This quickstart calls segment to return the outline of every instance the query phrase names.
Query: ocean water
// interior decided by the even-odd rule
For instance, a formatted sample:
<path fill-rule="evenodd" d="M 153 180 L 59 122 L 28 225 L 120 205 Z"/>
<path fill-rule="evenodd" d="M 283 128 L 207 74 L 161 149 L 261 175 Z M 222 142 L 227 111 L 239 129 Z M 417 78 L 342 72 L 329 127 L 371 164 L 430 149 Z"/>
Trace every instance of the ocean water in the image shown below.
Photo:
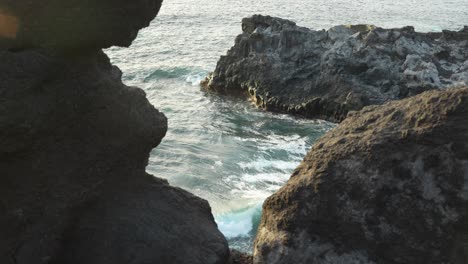
<path fill-rule="evenodd" d="M 169 118 L 169 130 L 161 145 L 152 152 L 147 171 L 155 176 L 168 179 L 172 185 L 181 187 L 209 201 L 220 230 L 224 233 L 232 247 L 249 252 L 260 217 L 262 201 L 285 183 L 294 169 L 300 162 L 312 144 L 335 125 L 324 121 L 298 119 L 284 115 L 272 114 L 259 110 L 244 100 L 208 94 L 200 90 L 198 84 L 216 65 L 217 59 L 233 45 L 235 36 L 241 32 L 241 18 L 255 14 L 278 16 L 296 21 L 299 25 L 317 29 L 328 28 L 335 25 L 364 23 L 387 27 L 399 27 L 412 24 L 419 31 L 439 31 L 443 29 L 457 30 L 468 24 L 468 0 L 277 0 L 273 1 L 257 0 L 253 1 L 243 0 L 234 1 L 224 0 L 165 0 L 160 13 L 149 28 L 143 29 L 130 49 L 112 48 L 106 51 L 113 63 L 120 67 L 124 73 L 123 79 L 126 84 L 138 86 L 145 90 L 150 101 Z"/>

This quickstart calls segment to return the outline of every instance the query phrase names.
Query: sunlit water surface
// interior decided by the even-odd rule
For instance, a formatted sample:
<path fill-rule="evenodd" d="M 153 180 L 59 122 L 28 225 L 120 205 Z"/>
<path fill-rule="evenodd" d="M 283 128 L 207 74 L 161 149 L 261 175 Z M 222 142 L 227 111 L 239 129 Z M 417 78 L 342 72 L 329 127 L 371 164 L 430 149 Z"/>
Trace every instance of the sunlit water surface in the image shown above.
<path fill-rule="evenodd" d="M 200 91 L 198 84 L 215 67 L 217 59 L 233 44 L 235 36 L 241 32 L 241 18 L 257 13 L 278 16 L 296 21 L 300 25 L 316 29 L 328 28 L 335 25 L 364 23 L 387 27 L 399 27 L 412 24 L 419 31 L 439 31 L 443 29 L 457 30 L 468 24 L 468 0 L 407 0 L 403 1 L 377 0 L 320 0 L 314 1 L 294 0 L 256 1 L 238 0 L 165 0 L 160 13 L 150 27 L 141 31 L 138 38 L 130 49 L 112 48 L 106 51 L 114 63 L 123 70 L 125 83 L 143 88 L 154 105 L 166 114 L 169 119 L 169 130 L 161 145 L 153 151 L 147 171 L 158 177 L 167 178 L 172 185 L 181 187 L 209 201 L 219 227 L 228 239 L 232 247 L 246 251 L 251 249 L 253 237 L 260 218 L 262 202 L 283 184 L 317 138 L 334 126 L 328 122 L 298 119 L 282 115 L 267 113 L 256 109 L 247 101 L 217 96 Z"/>

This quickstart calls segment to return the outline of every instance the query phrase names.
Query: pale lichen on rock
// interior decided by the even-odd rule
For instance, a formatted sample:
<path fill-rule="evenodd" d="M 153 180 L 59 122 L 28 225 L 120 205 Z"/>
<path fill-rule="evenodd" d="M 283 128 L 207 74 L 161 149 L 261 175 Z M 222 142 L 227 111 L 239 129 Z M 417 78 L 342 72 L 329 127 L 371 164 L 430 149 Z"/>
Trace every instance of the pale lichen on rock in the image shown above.
<path fill-rule="evenodd" d="M 269 16 L 256 15 L 242 20 L 243 33 L 236 38 L 235 45 L 219 60 L 215 71 L 202 82 L 202 88 L 219 93 L 248 96 L 258 106 L 270 111 L 286 113 L 312 118 L 319 118 L 335 121 L 342 121 L 349 111 L 358 110 L 367 105 L 380 104 L 418 94 L 426 90 L 459 87 L 468 85 L 468 26 L 458 32 L 418 33 L 411 27 L 385 29 L 370 25 L 344 25 L 317 31 L 298 26 L 294 22 Z"/>

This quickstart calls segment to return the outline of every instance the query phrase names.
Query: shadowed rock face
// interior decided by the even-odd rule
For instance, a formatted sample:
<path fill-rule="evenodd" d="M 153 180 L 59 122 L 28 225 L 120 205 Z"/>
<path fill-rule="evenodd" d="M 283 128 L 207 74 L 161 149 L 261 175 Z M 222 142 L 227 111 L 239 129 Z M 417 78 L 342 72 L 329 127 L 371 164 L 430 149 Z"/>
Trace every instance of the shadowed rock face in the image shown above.
<path fill-rule="evenodd" d="M 405 100 L 393 102 L 380 106 L 369 106 L 358 112 L 354 112 L 339 126 L 318 141 L 284 187 L 266 200 L 254 248 L 254 263 L 390 263 L 467 263 L 468 257 L 468 125 L 468 88 L 445 91 L 431 91 Z"/>
<path fill-rule="evenodd" d="M 369 25 L 338 26 L 325 31 L 316 31 L 301 27 L 290 21 L 266 16 L 256 15 L 242 20 L 243 33 L 236 38 L 235 44 L 226 55 L 221 57 L 215 71 L 201 84 L 205 89 L 223 94 L 246 95 L 259 106 L 267 110 L 292 114 L 312 118 L 321 118 L 336 122 L 344 119 L 349 110 L 358 110 L 367 105 L 380 104 L 392 100 L 401 99 L 427 90 L 461 86 L 468 84 L 468 27 L 459 32 L 427 33 L 416 33 L 412 27 L 397 29 L 384 29 Z"/>
<path fill-rule="evenodd" d="M 102 0 L 98 1 L 92 0 L 52 0 L 34 1 L 0 0 L 0 12 L 11 17 L 16 17 L 18 25 L 17 33 L 10 37 L 6 36 L 3 41 L 9 41 L 8 48 L 21 49 L 35 47 L 44 47 L 59 50 L 72 51 L 87 49 L 106 48 L 112 46 L 123 46 L 128 47 L 137 36 L 138 30 L 149 25 L 150 21 L 154 19 L 161 6 L 161 0 Z"/>
<path fill-rule="evenodd" d="M 39 4 L 23 1 L 11 2 L 10 10 L 20 13 L 28 6 L 36 6 L 30 12 L 53 14 L 66 7 L 73 7 L 69 13 L 62 13 L 60 19 L 73 21 L 77 16 L 100 18 L 100 21 L 87 21 L 85 25 L 68 25 L 78 30 L 85 26 L 90 30 L 101 30 L 111 26 L 110 15 L 117 10 L 124 15 L 121 19 L 134 18 L 139 22 L 128 21 L 129 28 L 119 28 L 124 22 L 114 16 L 119 35 L 107 31 L 97 39 L 97 32 L 76 36 L 62 28 L 49 27 L 39 15 L 35 21 L 30 14 L 18 17 L 20 23 L 18 39 L 31 41 L 32 47 L 24 46 L 20 49 L 0 49 L 0 264 L 57 264 L 200 263 L 226 263 L 229 256 L 227 242 L 217 228 L 207 202 L 183 190 L 172 187 L 164 180 L 148 175 L 145 171 L 150 151 L 160 143 L 167 130 L 167 118 L 151 105 L 141 89 L 124 85 L 121 80 L 121 71 L 110 63 L 109 58 L 99 49 L 108 45 L 130 43 L 138 29 L 156 15 L 161 1 L 132 1 L 107 11 L 108 1 L 83 1 L 83 6 L 73 2 L 46 1 Z M 34 21 L 43 27 L 25 28 L 23 21 Z M 10 27 L 0 27 L 0 32 L 12 32 Z M 148 10 L 138 4 L 147 4 Z"/>

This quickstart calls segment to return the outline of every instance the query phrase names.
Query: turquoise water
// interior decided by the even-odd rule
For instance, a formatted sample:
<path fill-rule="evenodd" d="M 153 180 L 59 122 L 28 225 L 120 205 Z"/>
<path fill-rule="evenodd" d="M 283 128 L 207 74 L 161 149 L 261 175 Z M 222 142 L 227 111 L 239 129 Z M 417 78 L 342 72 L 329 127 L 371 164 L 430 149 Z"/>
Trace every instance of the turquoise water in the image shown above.
<path fill-rule="evenodd" d="M 370 23 L 385 27 L 399 27 L 412 24 L 419 31 L 437 31 L 443 29 L 457 30 L 468 24 L 468 0 L 431 1 L 411 0 L 402 1 L 366 0 L 347 1 L 327 0 L 308 1 L 300 0 L 251 1 L 203 0 L 166 0 L 159 15 L 149 28 L 142 30 L 133 46 L 129 49 L 113 48 L 106 50 L 113 62 L 124 71 L 124 80 L 127 84 L 139 86 L 146 91 L 150 101 L 169 117 L 169 131 L 161 145 L 153 151 L 147 171 L 159 177 L 168 179 L 172 185 L 181 187 L 209 201 L 219 227 L 233 247 L 246 251 L 250 250 L 261 212 L 261 205 L 265 198 L 283 185 L 315 140 L 334 126 L 324 121 L 296 119 L 287 116 L 268 113 L 256 109 L 247 101 L 217 96 L 200 91 L 198 84 L 215 67 L 217 59 L 234 43 L 234 37 L 241 32 L 240 20 L 244 17 L 258 13 L 279 16 L 296 21 L 299 25 L 320 29 L 342 24 Z"/>

